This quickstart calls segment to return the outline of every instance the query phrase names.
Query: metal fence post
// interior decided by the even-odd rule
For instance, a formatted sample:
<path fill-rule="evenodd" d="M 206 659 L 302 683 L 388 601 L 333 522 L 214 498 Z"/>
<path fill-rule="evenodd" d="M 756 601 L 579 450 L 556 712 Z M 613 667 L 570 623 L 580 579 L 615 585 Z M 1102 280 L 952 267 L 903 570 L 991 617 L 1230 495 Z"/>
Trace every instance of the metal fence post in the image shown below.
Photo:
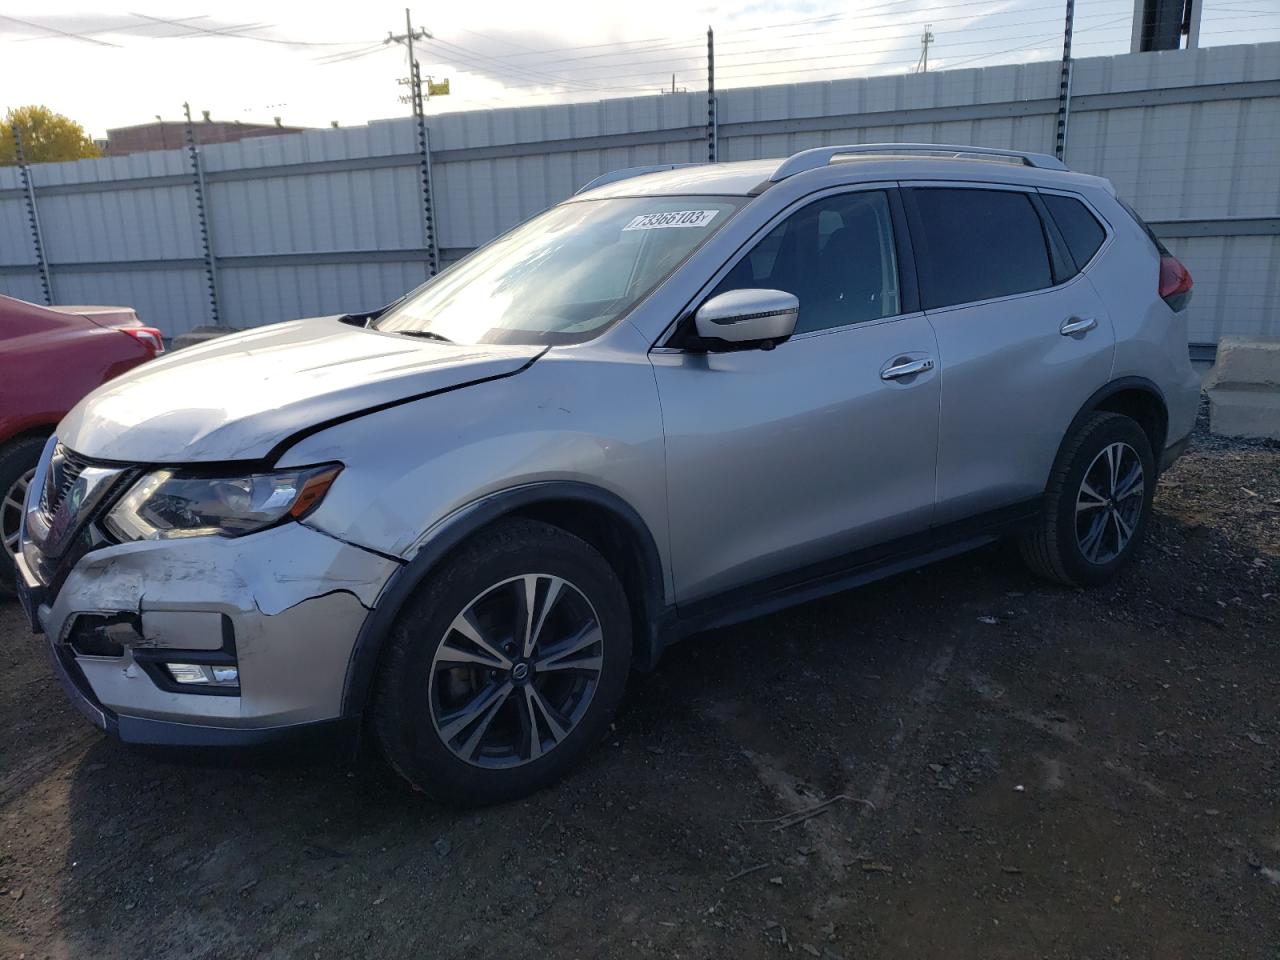
<path fill-rule="evenodd" d="M 53 287 L 41 229 L 34 185 L 29 168 L 26 162 L 23 140 L 19 125 L 15 122 L 12 126 L 12 133 L 15 141 L 16 157 L 24 190 L 37 267 L 42 285 L 46 305 L 53 305 Z"/>
<path fill-rule="evenodd" d="M 714 38 L 713 29 L 709 26 L 707 30 L 707 75 L 708 97 L 707 139 L 708 153 L 708 161 L 714 163 L 718 158 L 718 128 L 717 105 L 714 82 Z"/>
<path fill-rule="evenodd" d="M 1071 49 L 1074 14 L 1074 0 L 1066 0 L 1066 7 L 1063 51 L 1061 68 L 1055 151 L 1055 156 L 1060 160 L 1064 160 L 1067 139 L 1072 71 Z"/>
<path fill-rule="evenodd" d="M 425 240 L 427 245 L 428 257 L 428 275 L 433 278 L 439 271 L 439 257 L 434 215 L 434 201 L 429 136 L 421 87 L 421 75 L 418 61 L 411 57 L 411 72 L 413 104 L 417 130 L 418 144 L 421 157 L 421 167 Z"/>
<path fill-rule="evenodd" d="M 216 261 L 213 251 L 212 230 L 206 200 L 206 190 L 201 158 L 196 145 L 189 103 L 183 103 L 186 121 L 185 135 L 192 175 L 192 181 L 202 248 L 212 324 L 221 326 Z"/>

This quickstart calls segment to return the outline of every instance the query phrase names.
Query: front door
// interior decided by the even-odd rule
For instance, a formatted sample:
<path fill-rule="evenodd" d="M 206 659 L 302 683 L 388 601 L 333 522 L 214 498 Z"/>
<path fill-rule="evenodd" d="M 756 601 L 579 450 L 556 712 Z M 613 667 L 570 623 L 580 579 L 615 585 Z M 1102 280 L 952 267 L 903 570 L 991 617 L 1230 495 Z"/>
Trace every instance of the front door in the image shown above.
<path fill-rule="evenodd" d="M 899 277 L 892 190 L 874 189 L 830 194 L 783 215 L 747 253 L 732 263 L 705 299 L 730 289 L 767 288 L 795 293 L 801 303 L 795 336 L 771 350 L 701 353 L 659 349 L 652 353 L 665 427 L 672 567 L 678 603 L 686 604 L 735 588 L 790 576 L 847 554 L 912 535 L 927 536 L 934 500 L 939 391 L 936 340 L 927 320 L 904 295 Z"/>

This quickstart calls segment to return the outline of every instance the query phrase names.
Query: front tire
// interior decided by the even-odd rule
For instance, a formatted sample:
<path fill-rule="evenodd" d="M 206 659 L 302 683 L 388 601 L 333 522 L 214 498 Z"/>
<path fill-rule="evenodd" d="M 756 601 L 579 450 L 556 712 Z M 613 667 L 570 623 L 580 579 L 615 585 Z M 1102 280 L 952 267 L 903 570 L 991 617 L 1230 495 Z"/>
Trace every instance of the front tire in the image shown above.
<path fill-rule="evenodd" d="M 1069 586 L 1093 586 L 1111 579 L 1132 557 L 1144 537 L 1158 474 L 1148 438 L 1140 425 L 1128 417 L 1112 412 L 1095 412 L 1066 439 L 1046 491 L 1045 509 L 1036 529 L 1024 537 L 1020 544 L 1023 558 L 1032 571 L 1045 578 Z"/>
<path fill-rule="evenodd" d="M 389 637 L 376 682 L 372 724 L 375 735 L 392 766 L 417 789 L 439 801 L 461 806 L 477 806 L 521 798 L 559 779 L 604 737 L 624 689 L 631 658 L 630 615 L 625 592 L 609 564 L 590 544 L 559 528 L 533 520 L 511 519 L 479 533 L 427 578 L 402 610 Z"/>

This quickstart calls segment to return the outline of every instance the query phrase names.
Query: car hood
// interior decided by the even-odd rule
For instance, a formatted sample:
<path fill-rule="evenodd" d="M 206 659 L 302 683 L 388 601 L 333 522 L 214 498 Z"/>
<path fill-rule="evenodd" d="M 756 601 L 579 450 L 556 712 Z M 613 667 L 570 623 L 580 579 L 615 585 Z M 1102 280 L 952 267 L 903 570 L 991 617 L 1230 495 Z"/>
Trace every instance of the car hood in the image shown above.
<path fill-rule="evenodd" d="M 177 463 L 262 459 L 299 431 L 429 394 L 519 372 L 545 349 L 537 346 L 458 345 L 377 332 L 346 323 L 336 316 L 275 324 L 187 348 L 141 366 L 92 392 L 69 413 L 57 430 L 60 441 L 87 458 L 146 463 Z"/>

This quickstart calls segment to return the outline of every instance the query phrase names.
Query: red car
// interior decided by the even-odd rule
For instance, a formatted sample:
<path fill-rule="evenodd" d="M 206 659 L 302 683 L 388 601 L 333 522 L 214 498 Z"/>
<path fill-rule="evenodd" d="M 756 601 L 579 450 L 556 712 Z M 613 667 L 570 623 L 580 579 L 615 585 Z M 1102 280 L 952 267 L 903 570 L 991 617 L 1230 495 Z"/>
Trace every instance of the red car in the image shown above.
<path fill-rule="evenodd" d="M 11 590 L 15 573 L 13 559 L 26 489 L 47 439 L 61 419 L 85 395 L 103 383 L 164 351 L 162 333 L 141 323 L 131 308 L 96 306 L 65 306 L 47 308 L 0 295 L 0 534 L 4 543 L 0 555 L 0 591 Z"/>

